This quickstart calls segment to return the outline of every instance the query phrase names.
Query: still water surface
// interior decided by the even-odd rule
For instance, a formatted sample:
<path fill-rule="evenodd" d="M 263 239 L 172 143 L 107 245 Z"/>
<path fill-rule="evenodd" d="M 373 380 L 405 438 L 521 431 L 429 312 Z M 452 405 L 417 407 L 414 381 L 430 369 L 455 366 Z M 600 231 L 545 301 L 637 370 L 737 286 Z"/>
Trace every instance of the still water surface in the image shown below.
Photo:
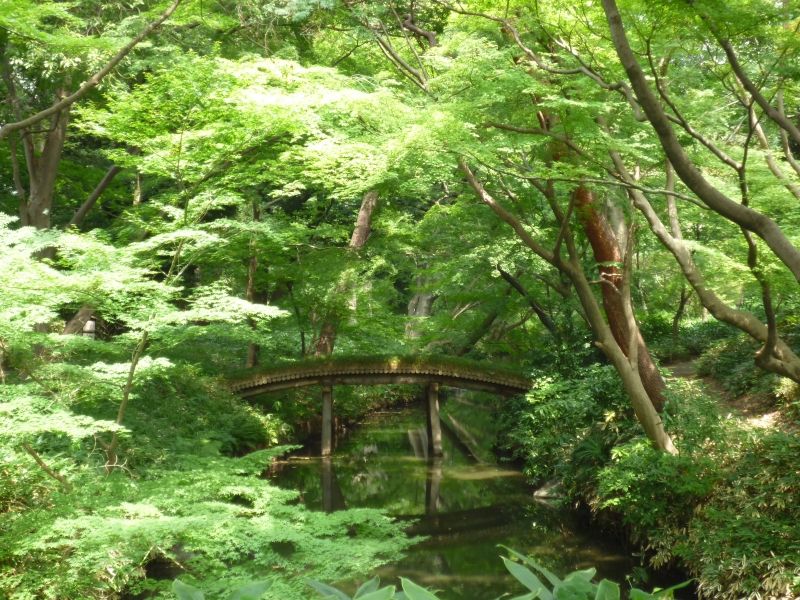
<path fill-rule="evenodd" d="M 444 457 L 435 460 L 428 456 L 424 416 L 421 408 L 375 414 L 339 444 L 332 459 L 296 455 L 278 465 L 277 484 L 300 491 L 303 502 L 311 509 L 331 511 L 359 507 L 381 508 L 389 514 L 409 521 L 409 533 L 427 536 L 399 562 L 384 566 L 378 574 L 388 583 L 400 575 L 441 591 L 442 600 L 491 600 L 506 592 L 523 592 L 522 588 L 508 575 L 499 557 L 502 544 L 534 557 L 557 573 L 595 566 L 599 576 L 623 582 L 637 562 L 619 546 L 580 526 L 572 512 L 536 500 L 519 471 L 474 461 L 453 438 L 444 437 Z"/>

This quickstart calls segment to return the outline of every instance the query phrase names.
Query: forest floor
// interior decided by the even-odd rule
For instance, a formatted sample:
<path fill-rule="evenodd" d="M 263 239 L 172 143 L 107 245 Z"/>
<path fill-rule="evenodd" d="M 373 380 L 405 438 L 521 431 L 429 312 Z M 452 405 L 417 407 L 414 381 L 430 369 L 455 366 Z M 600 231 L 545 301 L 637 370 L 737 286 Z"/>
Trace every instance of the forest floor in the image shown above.
<path fill-rule="evenodd" d="M 728 418 L 737 418 L 745 421 L 751 426 L 761 428 L 771 428 L 786 425 L 781 418 L 781 412 L 774 397 L 763 393 L 748 393 L 737 396 L 730 393 L 715 378 L 708 376 L 701 376 L 697 374 L 696 359 L 676 362 L 665 366 L 671 373 L 671 378 L 680 378 L 700 381 L 711 396 L 716 399 L 724 411 L 728 411 Z"/>

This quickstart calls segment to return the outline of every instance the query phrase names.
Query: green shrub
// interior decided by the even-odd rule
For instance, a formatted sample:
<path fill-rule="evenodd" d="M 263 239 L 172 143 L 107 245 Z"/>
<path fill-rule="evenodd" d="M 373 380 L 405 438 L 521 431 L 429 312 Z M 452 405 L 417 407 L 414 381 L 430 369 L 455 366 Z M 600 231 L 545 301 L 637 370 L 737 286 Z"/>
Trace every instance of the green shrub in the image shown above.
<path fill-rule="evenodd" d="M 190 584 L 216 594 L 256 579 L 268 579 L 276 596 L 286 600 L 306 600 L 304 578 L 310 576 L 333 581 L 349 578 L 397 558 L 413 542 L 403 532 L 403 527 L 374 509 L 358 509 L 328 513 L 310 511 L 297 504 L 298 492 L 277 488 L 261 475 L 280 448 L 236 458 L 216 457 L 177 457 L 169 467 L 149 467 L 146 477 L 134 480 L 118 470 L 108 477 L 88 472 L 73 478 L 74 490 L 71 494 L 55 493 L 51 506 L 37 506 L 3 520 L 0 541 L 0 596 L 12 600 L 52 600 L 143 596 L 168 599 L 170 581 L 178 572 Z M 159 564 L 168 576 L 153 573 Z"/>
<path fill-rule="evenodd" d="M 499 446 L 514 458 L 523 462 L 525 474 L 538 484 L 557 475 L 577 450 L 579 456 L 588 449 L 586 444 L 593 444 L 598 453 L 606 457 L 608 449 L 619 436 L 628 436 L 633 424 L 630 420 L 631 411 L 613 367 L 593 365 L 584 369 L 580 376 L 568 379 L 553 375 L 543 375 L 534 378 L 534 385 L 525 397 L 515 399 L 506 404 L 500 420 L 500 437 Z"/>
<path fill-rule="evenodd" d="M 740 335 L 719 341 L 708 347 L 704 353 L 697 362 L 697 371 L 699 375 L 712 377 L 721 383 L 727 391 L 736 396 L 748 393 L 772 393 L 779 383 L 779 376 L 763 371 L 755 365 L 754 358 L 760 346 L 747 336 Z"/>
<path fill-rule="evenodd" d="M 797 467 L 797 458 L 800 454 L 800 439 L 795 435 L 774 431 L 766 433 L 755 431 L 742 436 L 735 458 L 709 500 L 698 509 L 688 528 L 685 540 L 676 546 L 675 554 L 694 567 L 699 577 L 701 592 L 722 599 L 793 598 L 800 596 L 800 505 L 796 500 L 800 495 L 800 472 Z"/>
<path fill-rule="evenodd" d="M 737 332 L 735 328 L 722 322 L 710 318 L 704 320 L 696 319 L 687 323 L 680 328 L 679 339 L 680 344 L 685 353 L 692 356 L 697 356 L 701 354 L 717 341 L 735 336 Z"/>

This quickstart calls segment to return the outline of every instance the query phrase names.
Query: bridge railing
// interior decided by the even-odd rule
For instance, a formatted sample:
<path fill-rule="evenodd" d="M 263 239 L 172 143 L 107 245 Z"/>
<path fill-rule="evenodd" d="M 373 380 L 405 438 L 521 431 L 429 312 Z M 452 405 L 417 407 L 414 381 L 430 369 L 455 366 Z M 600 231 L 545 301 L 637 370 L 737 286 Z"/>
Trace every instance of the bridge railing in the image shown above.
<path fill-rule="evenodd" d="M 320 358 L 309 358 L 292 363 L 252 369 L 231 382 L 231 390 L 238 391 L 257 385 L 263 386 L 273 382 L 287 381 L 296 379 L 334 377 L 344 375 L 385 375 L 400 374 L 437 376 L 470 381 L 484 382 L 521 390 L 529 389 L 531 381 L 521 374 L 519 370 L 496 364 L 487 364 L 486 362 L 440 355 L 393 355 L 391 356 L 343 356 Z"/>

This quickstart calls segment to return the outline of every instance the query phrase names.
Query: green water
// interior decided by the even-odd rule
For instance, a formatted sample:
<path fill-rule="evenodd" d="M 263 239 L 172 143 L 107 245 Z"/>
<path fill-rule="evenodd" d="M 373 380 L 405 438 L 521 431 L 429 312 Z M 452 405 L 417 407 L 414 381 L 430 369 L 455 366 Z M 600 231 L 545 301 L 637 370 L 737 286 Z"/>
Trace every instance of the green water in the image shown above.
<path fill-rule="evenodd" d="M 504 593 L 524 591 L 506 572 L 498 555 L 504 551 L 496 546 L 500 543 L 535 557 L 558 573 L 594 566 L 600 576 L 622 582 L 637 564 L 628 552 L 577 524 L 574 513 L 534 500 L 532 491 L 518 471 L 473 461 L 452 438 L 444 437 L 444 456 L 436 460 L 428 457 L 422 408 L 373 415 L 337 445 L 332 459 L 297 455 L 277 465 L 276 483 L 300 491 L 303 502 L 311 509 L 331 511 L 359 507 L 381 508 L 391 515 L 408 520 L 410 534 L 427 536 L 402 561 L 385 566 L 378 574 L 386 581 L 395 581 L 399 575 L 444 591 L 438 595 L 444 600 L 490 600 Z"/>

